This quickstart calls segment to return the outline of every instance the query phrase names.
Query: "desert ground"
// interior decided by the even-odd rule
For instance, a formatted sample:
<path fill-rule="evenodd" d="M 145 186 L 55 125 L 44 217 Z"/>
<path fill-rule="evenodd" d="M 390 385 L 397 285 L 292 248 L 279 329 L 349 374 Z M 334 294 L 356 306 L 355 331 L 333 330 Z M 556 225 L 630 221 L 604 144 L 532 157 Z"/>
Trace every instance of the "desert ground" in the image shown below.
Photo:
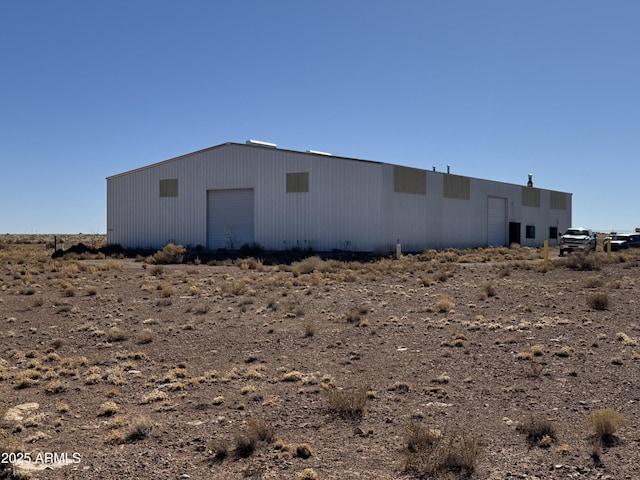
<path fill-rule="evenodd" d="M 0 478 L 65 479 L 421 479 L 640 479 L 640 302 L 640 251 L 559 255 L 553 246 L 546 263 L 543 250 L 522 247 L 439 251 L 362 261 L 340 261 L 314 255 L 293 262 L 275 263 L 259 256 L 210 261 L 191 253 L 183 264 L 179 247 L 136 257 L 87 253 L 52 258 L 52 236 L 0 236 Z M 65 248 L 79 241 L 99 247 L 103 236 L 65 237 Z"/>

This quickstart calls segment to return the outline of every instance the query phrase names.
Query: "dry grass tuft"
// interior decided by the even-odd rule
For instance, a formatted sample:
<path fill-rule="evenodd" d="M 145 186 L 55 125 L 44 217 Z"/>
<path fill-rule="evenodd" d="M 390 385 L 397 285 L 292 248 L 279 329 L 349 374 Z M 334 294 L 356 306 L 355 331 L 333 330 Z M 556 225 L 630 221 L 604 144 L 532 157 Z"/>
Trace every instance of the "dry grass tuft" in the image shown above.
<path fill-rule="evenodd" d="M 594 254 L 582 252 L 576 252 L 569 255 L 566 260 L 566 266 L 571 269 L 575 270 L 584 271 L 593 271 L 600 270 L 602 263 L 600 257 Z"/>
<path fill-rule="evenodd" d="M 325 390 L 325 395 L 329 404 L 330 409 L 341 416 L 346 417 L 359 417 L 363 412 L 369 397 L 369 388 L 366 386 L 343 389 L 336 389 L 336 388 Z"/>
<path fill-rule="evenodd" d="M 317 474 L 313 468 L 305 468 L 305 469 L 301 471 L 296 473 L 296 480 L 318 480 L 319 478 L 318 474 Z"/>
<path fill-rule="evenodd" d="M 403 393 L 407 393 L 411 391 L 412 389 L 411 385 L 407 382 L 402 381 L 398 381 L 387 387 L 387 391 L 391 391 L 403 394 Z"/>
<path fill-rule="evenodd" d="M 292 266 L 292 272 L 294 276 L 298 276 L 304 274 L 309 274 L 317 271 L 323 273 L 330 269 L 329 263 L 323 260 L 317 256 L 312 256 L 298 262 L 295 262 Z"/>
<path fill-rule="evenodd" d="M 98 414 L 98 416 L 111 416 L 116 414 L 118 410 L 117 404 L 113 401 L 105 401 L 107 402 L 103 402 L 100 406 L 100 410 Z"/>
<path fill-rule="evenodd" d="M 438 430 L 432 429 L 420 424 L 411 424 L 408 429 L 404 452 L 405 459 L 404 466 L 407 471 L 426 478 L 448 478 L 452 475 L 456 475 L 462 478 L 468 478 L 474 473 L 480 452 L 480 444 L 474 436 L 467 434 L 453 435 L 447 438 Z"/>
<path fill-rule="evenodd" d="M 210 444 L 208 450 L 211 457 L 211 462 L 216 463 L 223 463 L 224 459 L 228 457 L 229 453 L 229 446 L 227 442 L 223 440 L 219 440 Z"/>
<path fill-rule="evenodd" d="M 129 335 L 125 330 L 117 326 L 112 326 L 107 332 L 107 336 L 110 341 L 114 342 L 118 342 L 127 340 Z"/>
<path fill-rule="evenodd" d="M 609 304 L 608 295 L 605 291 L 598 292 L 592 293 L 587 296 L 587 304 L 591 309 L 602 311 L 607 309 Z"/>
<path fill-rule="evenodd" d="M 142 416 L 135 418 L 127 428 L 124 437 L 126 442 L 134 442 L 142 440 L 148 437 L 151 433 L 154 427 L 153 423 L 145 416 Z"/>
<path fill-rule="evenodd" d="M 488 281 L 484 281 L 480 287 L 482 293 L 488 297 L 495 297 L 497 294 L 497 290 L 495 286 L 492 282 Z"/>
<path fill-rule="evenodd" d="M 455 305 L 452 299 L 448 295 L 444 294 L 438 294 L 438 298 L 436 304 L 436 308 L 438 312 L 443 313 L 449 313 L 454 309 Z"/>
<path fill-rule="evenodd" d="M 616 339 L 620 341 L 626 346 L 636 346 L 638 345 L 638 341 L 630 336 L 623 332 L 620 332 L 616 333 Z"/>
<path fill-rule="evenodd" d="M 626 417 L 621 413 L 611 408 L 596 409 L 590 413 L 587 419 L 587 423 L 591 430 L 593 430 L 597 438 L 603 446 L 613 446 L 616 442 L 615 433 L 627 423 Z"/>
<path fill-rule="evenodd" d="M 154 340 L 155 336 L 154 332 L 150 329 L 149 328 L 145 328 L 138 334 L 137 341 L 138 344 L 148 344 L 152 342 Z"/>
<path fill-rule="evenodd" d="M 536 416 L 532 416 L 517 427 L 517 430 L 527 435 L 527 439 L 530 444 L 539 446 L 542 448 L 548 448 L 552 442 L 557 439 L 557 433 L 555 425 L 548 419 Z"/>

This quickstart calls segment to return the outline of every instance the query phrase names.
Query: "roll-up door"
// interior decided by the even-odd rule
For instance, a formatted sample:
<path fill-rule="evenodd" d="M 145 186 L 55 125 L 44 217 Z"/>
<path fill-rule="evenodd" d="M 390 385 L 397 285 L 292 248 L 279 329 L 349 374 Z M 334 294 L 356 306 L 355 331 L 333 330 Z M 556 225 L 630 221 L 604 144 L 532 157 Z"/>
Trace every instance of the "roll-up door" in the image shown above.
<path fill-rule="evenodd" d="M 244 244 L 254 244 L 254 189 L 226 189 L 224 190 L 208 190 L 207 195 L 207 232 L 208 236 L 207 245 L 209 249 L 225 248 L 230 249 L 237 249 Z"/>

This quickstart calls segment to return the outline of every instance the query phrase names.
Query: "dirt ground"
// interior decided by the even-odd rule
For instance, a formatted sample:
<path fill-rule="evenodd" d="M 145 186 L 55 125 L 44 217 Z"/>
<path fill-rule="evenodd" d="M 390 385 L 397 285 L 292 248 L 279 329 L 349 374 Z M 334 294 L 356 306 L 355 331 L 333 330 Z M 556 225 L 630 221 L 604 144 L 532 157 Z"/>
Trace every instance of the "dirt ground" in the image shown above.
<path fill-rule="evenodd" d="M 266 265 L 255 259 L 157 266 L 151 259 L 51 257 L 52 250 L 43 242 L 21 243 L 0 238 L 0 443 L 0 478 L 77 479 L 153 478 L 158 479 L 401 479 L 426 478 L 521 479 L 640 479 L 640 349 L 639 252 L 576 254 L 560 258 L 553 247 L 546 267 L 541 249 L 512 248 L 434 252 L 364 263 L 327 261 L 316 257 L 288 265 Z M 412 432 L 429 432 L 426 443 L 448 453 L 446 461 L 434 467 L 434 456 L 417 448 Z M 598 435 L 591 418 L 604 412 L 611 421 L 611 435 Z M 6 462 L 21 459 L 17 468 Z"/>

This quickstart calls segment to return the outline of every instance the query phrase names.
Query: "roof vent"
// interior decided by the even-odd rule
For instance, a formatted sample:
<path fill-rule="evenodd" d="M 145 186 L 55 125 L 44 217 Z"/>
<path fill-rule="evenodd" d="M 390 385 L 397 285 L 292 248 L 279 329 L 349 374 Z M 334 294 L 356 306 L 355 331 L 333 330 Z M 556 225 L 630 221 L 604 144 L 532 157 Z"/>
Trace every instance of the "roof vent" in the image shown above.
<path fill-rule="evenodd" d="M 533 174 L 528 174 L 528 179 L 527 186 L 529 187 L 533 187 Z"/>
<path fill-rule="evenodd" d="M 251 139 L 246 141 L 246 144 L 249 145 L 264 147 L 269 148 L 277 148 L 277 145 L 274 143 L 272 143 L 256 140 Z"/>
<path fill-rule="evenodd" d="M 316 154 L 317 155 L 332 156 L 332 154 L 327 152 L 320 151 L 314 150 L 307 150 L 306 153 Z"/>

